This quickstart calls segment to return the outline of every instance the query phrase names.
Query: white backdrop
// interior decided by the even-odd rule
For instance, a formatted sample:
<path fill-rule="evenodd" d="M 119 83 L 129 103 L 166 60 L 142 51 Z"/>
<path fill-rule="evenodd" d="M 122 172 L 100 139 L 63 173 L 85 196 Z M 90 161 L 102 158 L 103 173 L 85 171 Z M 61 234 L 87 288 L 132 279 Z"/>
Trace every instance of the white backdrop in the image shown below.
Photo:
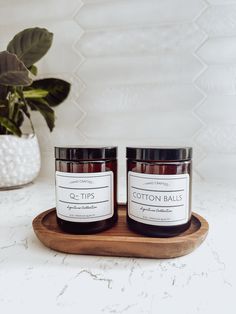
<path fill-rule="evenodd" d="M 43 160 L 42 175 L 53 174 L 53 145 L 58 144 L 118 144 L 120 149 L 120 187 L 124 182 L 124 146 L 129 145 L 192 145 L 194 149 L 194 160 L 195 178 L 206 180 L 218 180 L 236 181 L 236 9 L 236 0 L 150 0 L 64 0 L 0 0 L 0 42 L 2 50 L 15 33 L 27 27 L 37 26 L 46 27 L 55 34 L 53 46 L 47 56 L 38 64 L 41 77 L 55 76 L 69 80 L 72 84 L 72 91 L 68 100 L 57 109 L 56 128 L 51 135 L 47 129 L 43 120 L 37 115 L 33 116 L 40 142 Z"/>

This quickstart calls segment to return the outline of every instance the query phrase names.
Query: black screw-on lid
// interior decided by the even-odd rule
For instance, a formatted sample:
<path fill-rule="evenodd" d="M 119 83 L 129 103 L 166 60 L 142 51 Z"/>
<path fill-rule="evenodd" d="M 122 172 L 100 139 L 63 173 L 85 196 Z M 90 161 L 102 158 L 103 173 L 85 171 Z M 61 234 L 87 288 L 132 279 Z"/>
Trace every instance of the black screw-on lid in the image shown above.
<path fill-rule="evenodd" d="M 61 160 L 65 160 L 76 161 L 85 160 L 116 159 L 117 155 L 117 147 L 113 146 L 107 146 L 103 147 L 95 146 L 78 146 L 68 147 L 64 146 L 66 147 L 55 147 L 55 158 Z"/>
<path fill-rule="evenodd" d="M 126 157 L 129 159 L 141 160 L 146 161 L 177 161 L 190 160 L 192 157 L 192 148 L 190 147 L 127 147 L 126 150 Z"/>

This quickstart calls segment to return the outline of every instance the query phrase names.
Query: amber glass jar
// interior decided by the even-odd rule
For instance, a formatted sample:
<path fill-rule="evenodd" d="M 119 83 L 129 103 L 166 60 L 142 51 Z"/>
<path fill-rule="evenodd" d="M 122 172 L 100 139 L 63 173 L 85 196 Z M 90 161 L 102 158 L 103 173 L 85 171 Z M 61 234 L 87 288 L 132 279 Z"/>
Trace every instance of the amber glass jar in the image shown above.
<path fill-rule="evenodd" d="M 57 220 L 60 228 L 69 233 L 82 234 L 89 234 L 103 231 L 111 227 L 116 223 L 117 219 L 117 147 L 95 147 L 80 146 L 76 147 L 55 147 L 56 185 L 56 200 Z"/>
<path fill-rule="evenodd" d="M 191 168 L 192 148 L 188 147 L 180 147 L 182 148 L 171 147 L 167 148 L 163 147 L 127 147 L 126 151 L 127 163 L 127 208 L 127 222 L 130 229 L 136 232 L 147 236 L 160 237 L 168 237 L 175 236 L 186 230 L 190 226 L 191 214 Z"/>

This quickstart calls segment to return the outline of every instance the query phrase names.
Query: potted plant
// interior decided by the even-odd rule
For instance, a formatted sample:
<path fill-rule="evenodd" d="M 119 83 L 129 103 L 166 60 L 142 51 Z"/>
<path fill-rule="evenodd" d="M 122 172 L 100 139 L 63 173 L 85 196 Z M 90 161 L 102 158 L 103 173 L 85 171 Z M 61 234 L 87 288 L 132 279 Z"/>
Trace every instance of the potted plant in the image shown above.
<path fill-rule="evenodd" d="M 62 79 L 51 78 L 36 80 L 34 79 L 37 74 L 37 68 L 34 64 L 38 61 L 45 55 L 51 46 L 53 38 L 53 34 L 43 28 L 36 27 L 23 30 L 14 37 L 9 43 L 5 51 L 0 52 L 0 188 L 10 188 L 24 185 L 34 180 L 38 174 L 40 169 L 40 153 L 36 133 L 35 135 L 31 113 L 33 111 L 38 111 L 44 118 L 51 132 L 55 124 L 55 118 L 54 107 L 63 102 L 68 95 L 70 90 L 70 84 Z M 29 120 L 32 130 L 32 134 L 23 134 L 22 126 L 25 119 Z"/>

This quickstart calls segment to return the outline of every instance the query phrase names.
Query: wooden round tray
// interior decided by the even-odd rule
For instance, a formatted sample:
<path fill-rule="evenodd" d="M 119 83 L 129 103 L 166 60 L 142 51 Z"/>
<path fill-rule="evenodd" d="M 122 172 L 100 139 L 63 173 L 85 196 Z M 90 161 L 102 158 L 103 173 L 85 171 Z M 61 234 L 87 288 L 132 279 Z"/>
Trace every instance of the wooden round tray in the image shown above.
<path fill-rule="evenodd" d="M 76 254 L 97 255 L 134 257 L 153 258 L 172 258 L 188 254 L 197 248 L 203 242 L 207 235 L 209 227 L 207 222 L 204 218 L 193 212 L 190 229 L 175 237 L 167 238 L 156 238 L 141 236 L 129 230 L 126 224 L 126 209 L 124 205 L 119 205 L 118 213 L 119 217 L 118 222 L 114 227 L 106 231 L 100 233 L 89 235 L 78 235 L 68 234 L 64 232 L 58 227 L 56 219 L 56 212 L 55 208 L 46 211 L 37 216 L 33 221 L 33 228 L 39 240 L 46 246 L 57 251 Z"/>

